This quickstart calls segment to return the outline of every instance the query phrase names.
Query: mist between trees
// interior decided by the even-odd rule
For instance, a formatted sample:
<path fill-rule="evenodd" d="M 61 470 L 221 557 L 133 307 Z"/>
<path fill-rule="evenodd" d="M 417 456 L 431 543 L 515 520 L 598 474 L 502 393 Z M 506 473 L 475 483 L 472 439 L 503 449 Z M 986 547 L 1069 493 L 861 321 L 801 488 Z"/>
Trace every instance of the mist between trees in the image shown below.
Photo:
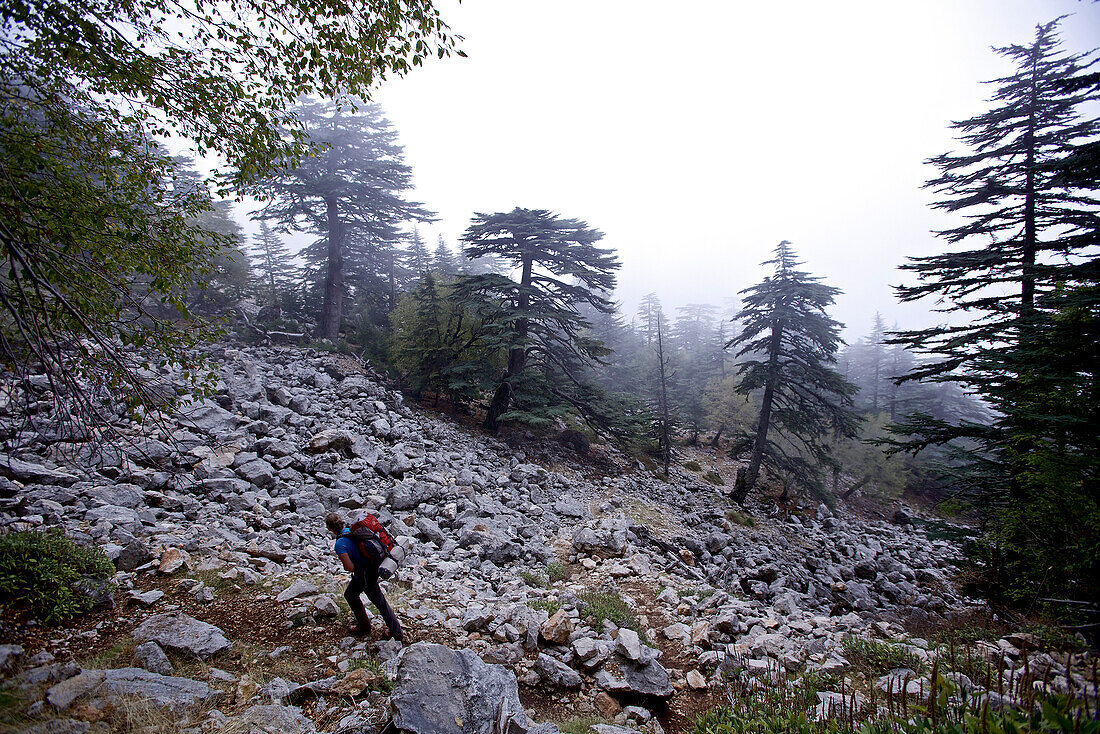
<path fill-rule="evenodd" d="M 989 111 L 954 124 L 960 150 L 933 159 L 941 174 L 927 185 L 941 209 L 960 214 L 962 225 L 940 233 L 945 253 L 909 261 L 918 284 L 898 289 L 899 300 L 937 302 L 961 324 L 899 333 L 879 314 L 870 334 L 846 346 L 829 311 L 838 290 L 798 267 L 797 243 L 778 242 L 770 274 L 757 284 L 738 284 L 723 304 L 691 304 L 666 314 L 656 292 L 644 297 L 636 313 L 622 313 L 613 299 L 619 260 L 594 224 L 535 207 L 474 214 L 460 242 L 424 242 L 416 224 L 433 221 L 432 205 L 410 200 L 413 172 L 381 108 L 363 99 L 378 79 L 454 53 L 456 40 L 428 2 L 402 2 L 356 17 L 346 28 L 313 22 L 342 8 L 325 0 L 269 6 L 244 0 L 186 26 L 184 41 L 169 37 L 164 6 L 145 2 L 128 5 L 125 35 L 106 20 L 119 10 L 95 3 L 53 14 L 42 3 L 4 4 L 5 36 L 0 74 L 0 242 L 6 267 L 0 279 L 0 345 L 9 395 L 32 366 L 45 371 L 72 432 L 109 424 L 119 410 L 162 410 L 174 397 L 155 389 L 156 374 L 169 363 L 186 367 L 200 393 L 210 383 L 191 347 L 227 332 L 244 339 L 278 339 L 354 352 L 386 372 L 425 407 L 480 421 L 487 431 L 522 429 L 586 444 L 606 439 L 667 476 L 685 445 L 704 445 L 741 464 L 731 477 L 714 477 L 737 503 L 771 489 L 781 500 L 919 496 L 980 517 L 987 533 L 973 551 L 985 579 L 1009 601 L 1023 603 L 1059 593 L 1086 599 L 1100 597 L 1100 504 L 1097 483 L 1100 284 L 1097 263 L 1097 122 L 1083 113 L 1100 95 L 1093 54 L 1069 54 L 1058 45 L 1057 21 L 1038 27 L 1032 40 L 995 51 L 1017 64 L 1015 75 L 993 81 Z M 183 134 L 231 164 L 208 181 L 156 141 Z M 246 243 L 224 197 L 237 194 L 259 199 L 259 234 Z M 303 30 L 289 39 L 237 20 L 236 8 Z M 281 238 L 292 231 L 315 237 L 301 253 L 291 253 Z"/>

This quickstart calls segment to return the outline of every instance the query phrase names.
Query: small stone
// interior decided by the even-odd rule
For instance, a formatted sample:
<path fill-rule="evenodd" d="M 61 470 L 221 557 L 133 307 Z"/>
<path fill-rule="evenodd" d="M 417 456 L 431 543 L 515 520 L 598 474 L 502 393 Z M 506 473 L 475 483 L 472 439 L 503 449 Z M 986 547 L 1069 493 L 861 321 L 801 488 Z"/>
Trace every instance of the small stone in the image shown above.
<path fill-rule="evenodd" d="M 596 696 L 594 702 L 597 710 L 604 719 L 612 719 L 621 713 L 623 709 L 616 699 L 604 691 L 600 691 Z"/>
<path fill-rule="evenodd" d="M 170 575 L 178 571 L 189 567 L 189 555 L 183 550 L 176 548 L 168 548 L 162 553 L 158 568 L 158 572 L 166 575 Z"/>
<path fill-rule="evenodd" d="M 145 592 L 139 592 L 135 590 L 130 592 L 130 598 L 134 601 L 147 606 L 151 605 L 162 598 L 166 594 L 162 591 L 155 589 Z"/>
<path fill-rule="evenodd" d="M 134 651 L 134 659 L 138 666 L 148 671 L 164 675 L 170 675 L 174 672 L 174 668 L 161 647 L 154 642 L 150 641 L 138 645 Z"/>
<path fill-rule="evenodd" d="M 542 625 L 541 632 L 542 637 L 549 642 L 560 645 L 567 644 L 574 627 L 573 623 L 564 609 L 560 609 L 546 622 Z"/>
<path fill-rule="evenodd" d="M 695 690 L 705 690 L 708 686 L 706 679 L 698 670 L 692 669 L 687 674 L 686 679 L 689 687 Z"/>

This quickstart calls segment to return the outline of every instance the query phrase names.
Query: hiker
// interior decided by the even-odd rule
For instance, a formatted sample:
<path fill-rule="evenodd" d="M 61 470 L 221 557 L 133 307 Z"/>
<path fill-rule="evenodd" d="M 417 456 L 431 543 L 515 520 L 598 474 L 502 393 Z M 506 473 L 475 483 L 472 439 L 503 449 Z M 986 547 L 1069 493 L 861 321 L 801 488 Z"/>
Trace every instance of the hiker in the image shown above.
<path fill-rule="evenodd" d="M 366 555 L 361 550 L 358 543 L 350 536 L 350 530 L 338 513 L 332 512 L 325 516 L 326 527 L 335 537 L 335 552 L 340 559 L 344 568 L 353 574 L 343 595 L 357 621 L 348 628 L 349 633 L 356 636 L 370 635 L 370 625 L 360 594 L 365 591 L 368 598 L 378 609 L 388 628 L 388 634 L 381 639 L 392 639 L 403 642 L 403 635 L 399 621 L 387 602 L 379 586 L 379 566 L 385 557 L 382 547 L 374 540 L 363 545 Z"/>

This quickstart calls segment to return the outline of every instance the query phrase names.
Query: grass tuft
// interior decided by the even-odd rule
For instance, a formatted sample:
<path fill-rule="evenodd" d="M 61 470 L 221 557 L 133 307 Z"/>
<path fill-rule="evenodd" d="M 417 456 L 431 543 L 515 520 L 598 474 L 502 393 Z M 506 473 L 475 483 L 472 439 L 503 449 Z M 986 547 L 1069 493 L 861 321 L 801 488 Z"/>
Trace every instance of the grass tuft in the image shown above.
<path fill-rule="evenodd" d="M 557 561 L 549 563 L 546 567 L 546 571 L 549 582 L 556 583 L 565 580 L 567 576 L 567 573 L 564 565 Z"/>
<path fill-rule="evenodd" d="M 586 591 L 581 596 L 583 614 L 594 618 L 597 627 L 601 626 L 605 620 L 609 620 L 619 627 L 638 631 L 639 624 L 631 609 L 617 592 Z"/>
<path fill-rule="evenodd" d="M 537 588 L 549 588 L 549 579 L 547 575 L 529 571 L 521 571 L 519 574 L 520 578 L 529 586 Z"/>
<path fill-rule="evenodd" d="M 899 645 L 883 641 L 860 637 L 847 637 L 843 643 L 844 655 L 854 667 L 868 673 L 879 676 L 884 675 L 894 669 L 906 668 L 922 674 L 926 669 L 924 661 L 914 653 Z"/>

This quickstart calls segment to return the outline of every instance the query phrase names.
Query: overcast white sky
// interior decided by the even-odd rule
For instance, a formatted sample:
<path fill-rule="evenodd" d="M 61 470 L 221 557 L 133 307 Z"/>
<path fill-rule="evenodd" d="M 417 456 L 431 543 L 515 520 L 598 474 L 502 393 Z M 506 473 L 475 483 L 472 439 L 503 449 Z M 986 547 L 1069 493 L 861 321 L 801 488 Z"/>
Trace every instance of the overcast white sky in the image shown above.
<path fill-rule="evenodd" d="M 669 313 L 685 303 L 719 303 L 764 275 L 759 265 L 782 238 L 790 240 L 810 270 L 844 291 L 834 311 L 850 341 L 868 332 L 876 308 L 903 327 L 927 324 L 926 309 L 895 304 L 890 286 L 903 276 L 895 268 L 907 257 L 943 249 L 930 230 L 943 225 L 921 184 L 935 172 L 922 161 L 954 147 L 948 123 L 987 109 L 988 80 L 1012 71 L 989 46 L 1030 42 L 1035 24 L 1071 12 L 1061 31 L 1067 50 L 1082 51 L 1100 45 L 1100 3 L 1065 0 L 873 0 L 862 2 L 704 0 L 689 4 L 636 0 L 442 0 L 438 4 L 469 57 L 435 61 L 385 85 L 374 95 L 398 130 L 418 186 L 414 196 L 440 215 L 438 223 L 421 229 L 433 247 L 438 232 L 453 246 L 475 212 L 544 207 L 602 230 L 622 261 L 618 295 L 630 315 L 641 295 L 655 290 Z"/>

